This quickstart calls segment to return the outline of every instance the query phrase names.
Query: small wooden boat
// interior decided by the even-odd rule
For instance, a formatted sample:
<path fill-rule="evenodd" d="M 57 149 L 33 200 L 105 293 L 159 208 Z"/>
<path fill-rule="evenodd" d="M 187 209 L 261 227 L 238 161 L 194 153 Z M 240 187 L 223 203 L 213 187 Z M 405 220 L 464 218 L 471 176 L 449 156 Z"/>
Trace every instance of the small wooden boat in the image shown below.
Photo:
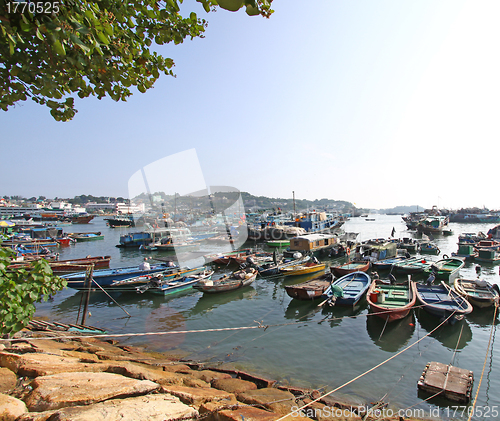
<path fill-rule="evenodd" d="M 359 271 L 364 272 L 368 271 L 370 265 L 370 261 L 350 261 L 340 265 L 330 267 L 330 270 L 335 276 L 340 277 L 347 275 L 347 274 Z"/>
<path fill-rule="evenodd" d="M 198 274 L 188 274 L 190 275 L 177 274 L 172 277 L 159 274 L 151 278 L 151 280 L 145 285 L 140 286 L 136 288 L 138 293 L 150 292 L 157 295 L 169 295 L 194 288 L 192 287 L 199 282 L 206 280 L 210 280 L 214 272 L 214 271 L 206 269 Z"/>
<path fill-rule="evenodd" d="M 395 256 L 397 257 L 393 257 L 377 261 L 372 262 L 371 264 L 373 269 L 378 270 L 389 270 L 393 267 L 391 266 L 408 259 L 404 256 Z"/>
<path fill-rule="evenodd" d="M 325 291 L 322 296 L 330 305 L 347 306 L 354 306 L 362 297 L 368 289 L 371 283 L 371 277 L 366 273 L 358 270 L 357 272 L 349 273 L 333 282 Z"/>
<path fill-rule="evenodd" d="M 477 250 L 483 249 L 487 249 L 491 250 L 500 251 L 500 241 L 490 240 L 482 240 L 480 241 L 479 241 L 474 244 L 474 248 Z"/>
<path fill-rule="evenodd" d="M 417 297 L 422 305 L 424 310 L 431 314 L 444 320 L 450 317 L 448 322 L 452 324 L 459 320 L 463 319 L 464 315 L 468 314 L 472 312 L 472 306 L 466 299 L 453 290 L 443 282 L 438 285 L 428 285 L 418 284 L 416 285 Z"/>
<path fill-rule="evenodd" d="M 411 274 L 422 273 L 431 266 L 433 262 L 429 262 L 424 259 L 420 258 L 410 258 L 406 260 L 395 264 L 394 264 L 393 268 L 393 272 L 399 274 Z"/>
<path fill-rule="evenodd" d="M 424 241 L 420 242 L 420 253 L 423 254 L 439 255 L 440 254 L 440 250 L 438 246 L 434 243 L 429 241 Z"/>
<path fill-rule="evenodd" d="M 253 252 L 253 250 L 249 248 L 243 249 L 230 252 L 221 253 L 206 255 L 204 257 L 206 263 L 212 262 L 219 265 L 227 265 L 232 262 L 231 257 L 241 257 L 251 255 Z"/>
<path fill-rule="evenodd" d="M 285 286 L 285 290 L 290 297 L 300 300 L 313 300 L 317 298 L 320 298 L 325 291 L 331 284 L 334 278 L 332 273 L 326 273 L 318 277 L 308 281 L 294 285 L 289 285 Z"/>
<path fill-rule="evenodd" d="M 62 260 L 50 261 L 49 264 L 54 274 L 60 275 L 65 274 L 84 271 L 87 266 L 94 265 L 95 268 L 108 268 L 111 256 L 99 256 L 95 257 L 89 257 L 77 259 L 66 260 Z M 23 262 L 14 264 L 8 266 L 8 269 L 18 269 L 25 268 L 29 266 L 31 262 Z"/>
<path fill-rule="evenodd" d="M 262 264 L 258 265 L 257 269 L 259 273 L 259 275 L 263 277 L 267 276 L 280 275 L 280 269 L 283 268 L 307 263 L 311 258 L 310 256 L 302 256 L 294 259 L 288 258 L 284 258 L 278 261 L 274 262 L 266 262 Z"/>
<path fill-rule="evenodd" d="M 461 295 L 475 307 L 482 308 L 490 307 L 494 305 L 499 305 L 500 297 L 500 293 L 498 285 L 493 285 L 483 280 L 475 279 L 471 280 L 460 278 L 456 278 L 454 282 L 454 290 Z"/>
<path fill-rule="evenodd" d="M 367 293 L 367 300 L 371 312 L 383 319 L 392 322 L 401 319 L 407 316 L 414 305 L 416 301 L 416 290 L 415 283 L 410 280 L 404 283 L 393 284 L 387 283 L 378 279 L 373 281 Z"/>
<path fill-rule="evenodd" d="M 451 282 L 459 275 L 459 271 L 465 264 L 463 260 L 455 257 L 445 258 L 431 264 L 425 271 L 429 273 L 433 272 L 437 279 L 446 280 Z"/>
<path fill-rule="evenodd" d="M 230 291 L 250 285 L 255 280 L 258 273 L 256 269 L 249 267 L 236 271 L 230 274 L 227 274 L 217 279 L 205 279 L 193 285 L 194 288 L 206 293 L 214 293 Z"/>
<path fill-rule="evenodd" d="M 147 277 L 159 272 L 179 270 L 178 268 L 168 266 L 165 264 L 160 264 L 156 265 L 151 265 L 149 270 L 140 270 L 138 266 L 126 267 L 111 269 L 101 269 L 93 271 L 93 277 L 94 281 L 104 288 L 117 286 L 119 281 L 122 281 L 144 277 L 141 283 L 147 283 L 149 279 Z M 74 273 L 62 277 L 67 280 L 67 285 L 69 288 L 80 289 L 87 287 L 86 282 L 86 273 L 82 268 L 82 272 Z"/>
<path fill-rule="evenodd" d="M 308 274 L 317 272 L 325 270 L 326 266 L 324 263 L 315 263 L 313 261 L 303 264 L 293 265 L 280 268 L 280 273 L 285 276 L 295 276 Z"/>
<path fill-rule="evenodd" d="M 89 241 L 100 240 L 104 239 L 104 235 L 101 235 L 101 232 L 93 232 L 89 233 L 69 233 L 68 236 L 78 242 Z"/>
<path fill-rule="evenodd" d="M 251 264 L 258 265 L 273 261 L 273 253 L 269 252 L 256 252 L 248 254 L 240 255 L 235 255 L 230 257 L 231 262 L 239 265 L 251 263 Z"/>

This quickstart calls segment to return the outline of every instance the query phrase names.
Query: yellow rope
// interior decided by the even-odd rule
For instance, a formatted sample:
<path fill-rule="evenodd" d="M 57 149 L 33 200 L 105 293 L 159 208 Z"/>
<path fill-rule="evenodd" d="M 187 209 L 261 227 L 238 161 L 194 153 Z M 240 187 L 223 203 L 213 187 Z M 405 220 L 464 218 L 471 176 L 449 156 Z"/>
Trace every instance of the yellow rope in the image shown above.
<path fill-rule="evenodd" d="M 300 408 L 293 412 L 294 413 L 302 411 L 305 408 L 331 394 L 352 383 L 362 377 L 378 368 L 404 352 L 418 343 L 431 334 L 447 322 L 450 318 L 454 316 L 455 312 L 453 312 L 449 317 L 427 334 L 412 344 L 390 357 L 373 367 L 368 370 L 329 392 L 324 394 L 318 398 L 304 405 Z M 293 414 L 289 413 L 274 421 L 281 421 L 286 418 Z"/>
<path fill-rule="evenodd" d="M 482 381 L 486 365 L 488 358 L 489 349 L 495 327 L 495 321 L 498 308 L 498 305 L 495 305 L 495 309 L 492 321 L 492 325 L 490 333 L 489 341 L 487 347 L 485 358 L 479 383 L 477 388 L 473 403 L 471 408 L 469 408 L 469 414 L 468 421 L 470 421 L 472 417 L 474 414 L 474 410 L 477 400 Z"/>

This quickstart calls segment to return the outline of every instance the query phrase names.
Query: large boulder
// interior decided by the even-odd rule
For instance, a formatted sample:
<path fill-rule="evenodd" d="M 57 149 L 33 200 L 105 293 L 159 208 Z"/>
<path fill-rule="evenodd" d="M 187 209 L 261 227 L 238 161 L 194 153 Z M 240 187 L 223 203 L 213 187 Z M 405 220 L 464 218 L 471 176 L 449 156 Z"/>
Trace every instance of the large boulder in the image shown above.
<path fill-rule="evenodd" d="M 95 372 L 104 371 L 109 365 L 100 363 L 83 363 L 79 358 L 71 357 L 64 357 L 56 355 L 48 354 L 32 353 L 20 355 L 6 352 L 0 352 L 0 366 L 8 368 L 20 376 L 35 377 L 48 375 L 67 372 L 80 372 L 84 371 Z"/>
<path fill-rule="evenodd" d="M 117 374 L 107 373 L 71 372 L 38 377 L 30 383 L 32 390 L 25 399 L 26 404 L 30 411 L 43 411 L 70 406 L 87 405 L 113 398 L 121 398 L 146 394 L 157 389 L 159 385 L 148 380 L 135 380 Z"/>
<path fill-rule="evenodd" d="M 10 370 L 11 369 L 1 367 L 0 370 L 0 393 L 9 393 L 15 389 L 17 382 L 17 377 L 15 373 Z"/>
<path fill-rule="evenodd" d="M 258 388 L 255 383 L 249 381 L 233 378 L 228 378 L 224 379 L 216 379 L 212 382 L 212 386 L 217 389 L 226 391 L 230 393 L 238 393 L 250 390 L 254 390 Z"/>
<path fill-rule="evenodd" d="M 45 411 L 39 415 L 47 414 L 47 420 L 50 416 L 50 421 L 135 421 L 139 420 L 158 421 L 167 421 L 177 419 L 182 419 L 187 420 L 190 418 L 195 419 L 198 414 L 196 410 L 184 404 L 174 397 L 170 395 L 162 394 L 143 396 L 122 399 L 114 399 L 86 406 L 81 406 L 69 407 L 53 411 Z M 29 413 L 18 421 L 31 421 Z M 42 421 L 43 418 L 34 418 L 33 421 Z"/>
<path fill-rule="evenodd" d="M 252 405 L 257 405 L 269 409 L 269 410 L 278 414 L 284 415 L 292 412 L 291 408 L 296 405 L 295 400 L 295 396 L 290 392 L 272 388 L 261 388 L 263 389 L 251 390 L 239 393 L 237 395 L 238 400 L 244 403 Z"/>
<path fill-rule="evenodd" d="M 23 414 L 29 412 L 24 402 L 20 400 L 10 396 L 0 393 L 0 420 L 5 421 L 14 421 Z"/>

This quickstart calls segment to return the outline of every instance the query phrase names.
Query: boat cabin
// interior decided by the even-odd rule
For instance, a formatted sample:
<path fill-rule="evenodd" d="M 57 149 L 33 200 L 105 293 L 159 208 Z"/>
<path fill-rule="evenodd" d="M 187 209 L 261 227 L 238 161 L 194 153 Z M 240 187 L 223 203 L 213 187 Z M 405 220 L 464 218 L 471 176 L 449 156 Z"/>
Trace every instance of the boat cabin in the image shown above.
<path fill-rule="evenodd" d="M 295 237 L 290 239 L 290 251 L 311 252 L 318 251 L 330 248 L 339 243 L 338 236 L 333 234 L 307 234 Z"/>

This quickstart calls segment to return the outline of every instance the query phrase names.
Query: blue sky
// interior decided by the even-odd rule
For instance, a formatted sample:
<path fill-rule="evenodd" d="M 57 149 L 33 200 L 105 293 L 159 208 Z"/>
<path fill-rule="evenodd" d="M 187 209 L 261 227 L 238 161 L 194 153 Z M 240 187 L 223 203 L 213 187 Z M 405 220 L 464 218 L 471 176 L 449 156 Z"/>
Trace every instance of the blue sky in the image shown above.
<path fill-rule="evenodd" d="M 71 123 L 54 122 L 45 108 L 28 101 L 0 115 L 1 143 L 11 155 L 3 154 L 1 195 L 68 197 L 85 194 L 128 197 L 128 178 L 152 162 L 189 149 L 195 149 L 206 185 L 227 185 L 257 195 L 277 197 L 318 198 L 349 200 L 361 207 L 380 208 L 406 204 L 449 207 L 482 206 L 500 209 L 500 198 L 494 194 L 492 163 L 500 148 L 498 140 L 500 28 L 497 24 L 500 8 L 496 1 L 399 1 L 274 0 L 274 15 L 269 19 L 247 16 L 243 9 L 235 13 L 222 10 L 207 15 L 194 0 L 184 0 L 184 10 L 194 10 L 209 22 L 205 38 L 157 48 L 165 55 L 174 58 L 176 78 L 162 76 L 152 91 L 135 95 L 124 103 L 96 99 L 76 100 L 79 112 Z M 180 180 L 199 173 L 196 162 L 165 169 L 163 184 L 176 191 Z"/>

